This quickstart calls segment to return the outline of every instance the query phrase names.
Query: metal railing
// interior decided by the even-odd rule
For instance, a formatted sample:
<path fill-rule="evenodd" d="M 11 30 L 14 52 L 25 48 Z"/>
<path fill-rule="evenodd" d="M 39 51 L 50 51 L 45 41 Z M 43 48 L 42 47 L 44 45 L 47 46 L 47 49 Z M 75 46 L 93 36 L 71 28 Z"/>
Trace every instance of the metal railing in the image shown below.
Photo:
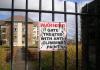
<path fill-rule="evenodd" d="M 78 16 L 84 15 L 88 15 L 89 17 L 89 15 L 96 16 L 95 14 L 79 13 L 78 12 L 78 8 L 77 10 L 78 7 L 76 2 L 75 5 L 75 12 L 67 12 L 66 6 L 66 2 L 68 1 L 64 1 L 64 12 L 59 11 L 55 11 L 54 7 L 55 5 L 54 0 L 52 0 L 52 11 L 44 10 L 42 10 L 42 0 L 39 0 L 39 10 L 36 10 L 28 9 L 28 0 L 26 0 L 26 6 L 25 4 L 26 8 L 24 9 L 15 9 L 14 6 L 14 0 L 12 0 L 12 3 L 11 8 L 0 8 L 0 11 L 10 11 L 11 13 L 11 40 L 10 44 L 11 50 L 11 70 L 13 70 L 13 29 L 14 15 L 15 10 L 16 11 L 20 12 L 18 11 L 23 12 L 25 12 L 25 30 L 26 28 L 25 33 L 25 51 L 26 49 L 25 56 L 25 70 L 28 70 L 27 65 L 28 60 L 27 56 L 28 56 L 27 52 L 28 46 L 28 24 L 27 26 L 28 20 L 28 12 L 38 12 L 39 14 L 39 21 L 41 21 L 41 13 L 52 13 L 52 20 L 54 23 L 55 19 L 54 21 L 55 15 L 53 14 L 63 14 L 64 16 L 64 22 L 67 22 L 67 15 L 75 15 L 75 17 L 76 29 L 75 27 L 76 33 L 75 31 L 76 35 L 76 69 L 74 70 L 78 70 L 79 63 L 78 62 Z M 65 66 L 64 70 L 67 70 L 67 51 L 68 53 L 67 48 L 66 46 L 66 50 L 64 52 L 64 65 L 65 63 L 64 68 Z M 55 52 L 54 51 L 50 52 L 52 53 L 52 70 L 55 70 Z M 41 70 L 41 52 L 43 51 L 39 51 L 39 62 L 38 60 L 39 64 L 39 70 Z"/>

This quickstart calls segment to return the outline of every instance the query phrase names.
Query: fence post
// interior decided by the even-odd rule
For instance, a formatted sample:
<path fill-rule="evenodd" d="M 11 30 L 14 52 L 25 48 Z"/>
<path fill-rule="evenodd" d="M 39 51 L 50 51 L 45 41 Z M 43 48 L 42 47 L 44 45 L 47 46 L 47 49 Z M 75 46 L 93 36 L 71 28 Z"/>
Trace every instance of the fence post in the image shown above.
<path fill-rule="evenodd" d="M 27 12 L 28 8 L 28 0 L 26 0 L 26 5 L 25 18 L 25 30 L 26 28 L 25 32 L 25 36 L 26 34 L 25 39 L 25 70 L 28 70 L 28 51 L 27 53 L 28 45 L 28 10 Z"/>
<path fill-rule="evenodd" d="M 42 0 L 39 0 L 39 21 L 41 21 L 41 10 L 42 4 Z M 39 49 L 39 70 L 41 70 L 41 51 Z"/>
<path fill-rule="evenodd" d="M 66 45 L 64 54 L 65 58 L 64 60 L 65 64 L 65 70 L 67 70 L 67 47 Z M 64 1 L 64 12 L 66 12 L 66 1 Z M 64 16 L 64 22 L 67 22 L 67 17 L 65 13 Z"/>
<path fill-rule="evenodd" d="M 55 53 L 56 52 L 52 51 L 52 70 L 55 70 Z M 54 23 L 54 17 L 55 19 L 54 14 L 54 0 L 52 0 L 52 20 Z"/>
<path fill-rule="evenodd" d="M 2 36 L 1 25 L 0 26 L 0 45 L 2 45 Z"/>
<path fill-rule="evenodd" d="M 11 70 L 13 70 L 13 30 L 14 18 L 14 9 L 13 11 L 14 7 L 14 0 L 12 0 L 12 3 L 11 8 L 12 8 L 11 13 L 11 30 L 10 35 L 11 33 L 10 42 L 11 54 Z"/>
<path fill-rule="evenodd" d="M 75 17 L 76 29 L 76 70 L 78 70 L 78 17 L 77 12 L 78 14 L 77 9 L 77 2 L 75 2 L 75 13 L 76 13 Z"/>

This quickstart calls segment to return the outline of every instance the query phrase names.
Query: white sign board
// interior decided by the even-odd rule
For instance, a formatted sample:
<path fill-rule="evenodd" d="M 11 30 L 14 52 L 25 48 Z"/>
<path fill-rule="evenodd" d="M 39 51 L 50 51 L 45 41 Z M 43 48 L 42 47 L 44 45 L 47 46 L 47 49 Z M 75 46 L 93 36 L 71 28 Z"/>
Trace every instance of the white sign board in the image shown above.
<path fill-rule="evenodd" d="M 39 22 L 39 50 L 42 51 L 51 51 L 64 50 L 66 46 L 66 40 L 67 34 L 66 23 L 62 23 L 58 22 L 60 23 L 54 22 Z"/>

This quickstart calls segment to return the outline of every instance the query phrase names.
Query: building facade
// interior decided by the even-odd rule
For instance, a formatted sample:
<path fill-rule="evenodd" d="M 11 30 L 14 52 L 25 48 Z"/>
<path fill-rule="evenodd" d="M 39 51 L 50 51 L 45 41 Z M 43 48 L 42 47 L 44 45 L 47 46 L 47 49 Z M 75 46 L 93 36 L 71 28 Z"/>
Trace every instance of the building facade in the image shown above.
<path fill-rule="evenodd" d="M 25 29 L 26 31 L 25 26 L 25 17 L 21 16 L 14 16 L 13 29 L 13 45 L 16 46 L 25 46 Z M 10 40 L 11 26 L 11 20 L 10 19 L 12 18 L 7 18 L 9 19 L 4 20 L 1 22 L 0 23 L 0 27 L 1 33 L 0 33 L 2 45 L 10 45 Z M 29 18 L 28 19 L 28 46 L 32 46 L 36 44 L 37 40 L 37 28 L 38 30 L 37 25 L 39 23 L 34 22 Z"/>

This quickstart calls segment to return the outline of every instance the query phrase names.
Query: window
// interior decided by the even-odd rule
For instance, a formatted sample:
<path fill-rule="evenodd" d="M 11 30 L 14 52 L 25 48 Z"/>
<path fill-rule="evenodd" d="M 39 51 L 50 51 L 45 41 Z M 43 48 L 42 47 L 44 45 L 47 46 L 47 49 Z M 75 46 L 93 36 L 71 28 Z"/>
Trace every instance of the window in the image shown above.
<path fill-rule="evenodd" d="M 6 28 L 2 28 L 1 31 L 2 33 L 6 33 Z"/>
<path fill-rule="evenodd" d="M 22 44 L 26 43 L 24 42 L 26 41 L 22 41 Z"/>
<path fill-rule="evenodd" d="M 14 28 L 14 32 L 17 32 L 17 28 Z"/>
<path fill-rule="evenodd" d="M 6 34 L 2 34 L 1 37 L 2 35 L 2 39 L 6 39 Z"/>

